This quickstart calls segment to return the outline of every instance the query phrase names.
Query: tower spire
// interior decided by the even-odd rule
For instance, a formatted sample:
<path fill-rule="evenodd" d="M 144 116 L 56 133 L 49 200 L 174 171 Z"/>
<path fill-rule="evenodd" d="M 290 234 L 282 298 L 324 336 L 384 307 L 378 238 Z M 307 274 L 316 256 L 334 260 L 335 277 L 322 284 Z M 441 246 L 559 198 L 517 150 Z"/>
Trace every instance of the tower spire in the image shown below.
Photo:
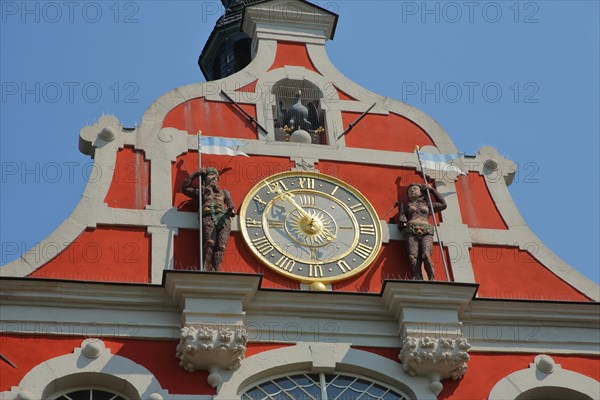
<path fill-rule="evenodd" d="M 221 0 L 224 8 L 224 13 L 217 21 L 214 28 L 201 53 L 198 60 L 198 64 L 203 74 L 207 81 L 221 79 L 239 71 L 249 64 L 251 60 L 250 48 L 251 44 L 251 38 L 241 30 L 241 22 L 245 7 L 264 0 Z"/>

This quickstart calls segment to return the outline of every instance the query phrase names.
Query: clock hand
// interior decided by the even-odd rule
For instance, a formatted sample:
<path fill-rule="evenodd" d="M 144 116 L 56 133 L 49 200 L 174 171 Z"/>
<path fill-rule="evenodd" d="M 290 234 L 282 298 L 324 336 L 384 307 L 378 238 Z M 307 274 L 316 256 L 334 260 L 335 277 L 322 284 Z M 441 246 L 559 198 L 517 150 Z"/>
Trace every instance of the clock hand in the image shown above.
<path fill-rule="evenodd" d="M 336 240 L 336 235 L 332 234 L 330 230 L 324 226 L 323 226 L 319 229 L 326 235 L 325 238 L 330 242 L 332 242 L 335 238 Z"/>
<path fill-rule="evenodd" d="M 289 202 L 305 217 L 309 219 L 309 224 L 312 224 L 314 222 L 314 218 L 306 211 L 299 205 L 297 204 L 293 198 L 293 194 L 284 192 L 280 187 L 276 185 L 272 185 L 267 181 L 267 185 L 273 190 L 278 193 L 281 198 Z"/>

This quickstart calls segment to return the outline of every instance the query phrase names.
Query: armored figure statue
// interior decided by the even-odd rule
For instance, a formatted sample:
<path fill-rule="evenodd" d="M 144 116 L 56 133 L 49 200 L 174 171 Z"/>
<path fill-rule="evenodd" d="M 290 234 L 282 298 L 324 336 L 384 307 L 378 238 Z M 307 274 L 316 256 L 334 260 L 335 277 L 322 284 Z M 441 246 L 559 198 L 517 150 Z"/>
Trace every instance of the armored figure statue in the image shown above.
<path fill-rule="evenodd" d="M 447 205 L 445 201 L 436 189 L 428 185 L 426 187 L 416 183 L 411 183 L 407 189 L 408 200 L 408 204 L 401 204 L 398 217 L 399 228 L 404 230 L 407 238 L 407 244 L 409 256 L 409 260 L 413 274 L 413 278 L 417 280 L 423 280 L 423 276 L 421 270 L 421 264 L 424 263 L 425 269 L 429 280 L 435 280 L 433 264 L 431 257 L 432 253 L 434 228 L 429 222 L 430 208 L 425 196 L 425 190 L 427 190 L 432 194 L 433 211 L 438 212 L 446 209 Z"/>
<path fill-rule="evenodd" d="M 231 227 L 231 220 L 235 215 L 234 207 L 229 191 L 219 188 L 218 184 L 219 172 L 214 168 L 210 167 L 204 168 L 191 174 L 183 183 L 182 192 L 189 197 L 199 199 L 200 189 L 194 187 L 192 183 L 199 176 L 201 176 L 201 203 L 200 207 L 202 216 L 202 237 L 203 271 L 218 271 L 223 258 L 225 249 L 230 235 Z"/>

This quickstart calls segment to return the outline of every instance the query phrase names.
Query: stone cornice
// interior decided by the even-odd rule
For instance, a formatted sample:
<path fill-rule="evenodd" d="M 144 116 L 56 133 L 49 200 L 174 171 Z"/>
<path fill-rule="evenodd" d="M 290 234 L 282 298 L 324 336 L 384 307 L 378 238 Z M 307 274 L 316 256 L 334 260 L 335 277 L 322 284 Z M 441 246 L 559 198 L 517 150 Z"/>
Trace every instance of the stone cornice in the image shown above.
<path fill-rule="evenodd" d="M 464 284 L 437 282 L 397 281 L 386 281 L 382 294 L 384 301 L 395 316 L 399 316 L 403 307 L 435 308 L 438 309 L 453 310 L 458 312 L 466 307 L 474 297 L 478 287 L 478 284 Z"/>
<path fill-rule="evenodd" d="M 471 343 L 473 351 L 600 354 L 598 331 L 600 304 L 594 303 L 494 300 L 472 298 L 477 285 L 436 282 L 387 281 L 381 294 L 295 291 L 259 288 L 260 275 L 169 271 L 164 274 L 162 285 L 95 283 L 23 278 L 0 278 L 0 301 L 2 305 L 1 332 L 50 335 L 88 335 L 138 338 L 179 339 L 181 325 L 198 327 L 204 324 L 245 324 L 249 342 L 294 342 L 311 341 L 347 343 L 363 346 L 401 348 L 403 339 L 409 336 L 457 339 L 464 336 Z"/>
<path fill-rule="evenodd" d="M 588 302 L 529 301 L 509 300 L 495 300 L 477 299 L 471 303 L 470 307 L 461 314 L 462 319 L 471 321 L 482 320 L 505 321 L 519 321 L 567 325 L 571 325 L 575 322 L 581 326 L 598 327 L 599 323 L 600 307 L 600 303 Z"/>
<path fill-rule="evenodd" d="M 244 306 L 247 305 L 258 289 L 262 278 L 260 275 L 242 274 L 220 273 L 200 274 L 181 271 L 165 271 L 163 282 L 167 293 L 171 296 L 174 303 L 179 305 L 183 305 L 186 297 L 210 298 L 215 299 L 240 299 Z"/>

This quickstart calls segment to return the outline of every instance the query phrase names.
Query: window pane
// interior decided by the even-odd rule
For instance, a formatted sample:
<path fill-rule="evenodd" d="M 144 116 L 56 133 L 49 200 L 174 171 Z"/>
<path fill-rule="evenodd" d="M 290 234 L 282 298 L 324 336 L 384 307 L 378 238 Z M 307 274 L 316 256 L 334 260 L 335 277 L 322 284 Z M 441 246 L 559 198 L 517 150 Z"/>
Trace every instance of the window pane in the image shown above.
<path fill-rule="evenodd" d="M 278 386 L 284 389 L 291 389 L 295 387 L 297 385 L 287 377 L 283 377 L 285 378 L 280 378 L 273 381 L 278 385 Z"/>
<path fill-rule="evenodd" d="M 280 377 L 270 381 L 264 382 L 246 391 L 242 398 L 248 400 L 321 400 L 321 394 L 319 374 L 296 374 L 290 376 Z M 328 374 L 324 376 L 327 383 L 326 389 L 329 400 L 408 400 L 407 396 L 367 379 L 337 374 Z"/>
<path fill-rule="evenodd" d="M 90 390 L 88 389 L 86 390 L 80 390 L 69 393 L 68 392 L 68 397 L 72 399 L 73 400 L 91 400 L 90 397 Z"/>
<path fill-rule="evenodd" d="M 120 397 L 114 394 L 103 391 L 97 390 L 92 390 L 92 400 L 116 400 Z"/>

